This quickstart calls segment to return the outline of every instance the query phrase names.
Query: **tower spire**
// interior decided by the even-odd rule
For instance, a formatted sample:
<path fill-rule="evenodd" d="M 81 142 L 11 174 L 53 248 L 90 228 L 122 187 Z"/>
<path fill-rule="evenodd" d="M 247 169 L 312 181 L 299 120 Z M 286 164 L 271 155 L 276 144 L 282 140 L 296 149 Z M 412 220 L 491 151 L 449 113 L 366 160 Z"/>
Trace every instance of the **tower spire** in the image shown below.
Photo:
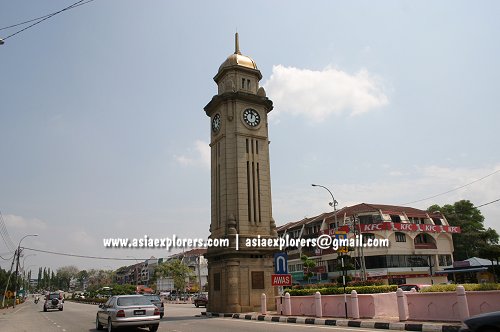
<path fill-rule="evenodd" d="M 234 54 L 238 54 L 242 55 L 241 54 L 239 47 L 239 36 L 237 31 L 235 34 L 235 50 Z"/>

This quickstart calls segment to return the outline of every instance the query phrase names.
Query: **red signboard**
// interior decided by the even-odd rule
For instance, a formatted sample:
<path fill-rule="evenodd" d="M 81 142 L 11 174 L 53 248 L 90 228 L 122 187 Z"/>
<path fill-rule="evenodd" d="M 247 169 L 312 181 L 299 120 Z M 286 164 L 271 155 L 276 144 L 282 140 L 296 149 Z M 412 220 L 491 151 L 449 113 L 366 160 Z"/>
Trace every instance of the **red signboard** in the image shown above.
<path fill-rule="evenodd" d="M 272 274 L 272 286 L 291 286 L 292 284 L 292 278 L 291 274 Z"/>
<path fill-rule="evenodd" d="M 380 222 L 382 223 L 370 224 L 362 224 L 358 226 L 362 233 L 367 232 L 389 230 L 405 232 L 414 232 L 443 233 L 461 233 L 461 230 L 459 226 L 443 226 L 439 225 L 419 224 L 404 223 L 400 223 Z"/>

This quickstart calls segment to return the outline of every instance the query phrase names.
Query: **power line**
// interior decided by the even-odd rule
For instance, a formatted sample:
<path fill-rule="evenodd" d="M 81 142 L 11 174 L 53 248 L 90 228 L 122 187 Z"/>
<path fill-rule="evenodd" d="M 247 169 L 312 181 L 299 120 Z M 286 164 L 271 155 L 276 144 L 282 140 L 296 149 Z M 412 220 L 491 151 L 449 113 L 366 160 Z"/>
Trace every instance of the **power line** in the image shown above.
<path fill-rule="evenodd" d="M 444 195 L 457 190 L 461 189 L 465 187 L 473 184 L 480 181 L 484 180 L 484 179 L 493 175 L 499 172 L 500 172 L 500 168 L 492 173 L 489 174 L 481 178 L 475 180 L 471 182 L 461 186 L 455 188 L 438 194 L 425 198 L 409 202 L 403 204 L 401 205 L 406 205 L 415 203 L 427 200 L 440 196 Z"/>
<path fill-rule="evenodd" d="M 494 200 L 490 202 L 486 203 L 483 204 L 475 207 L 476 208 L 478 208 L 484 206 L 500 201 L 500 197 L 499 199 Z"/>
<path fill-rule="evenodd" d="M 37 21 L 34 23 L 14 33 L 3 38 L 4 41 L 9 38 L 14 36 L 50 18 L 62 12 L 76 7 L 93 1 L 95 0 L 89 0 L 85 2 L 83 1 L 85 0 L 81 0 L 77 2 L 56 12 L 43 16 Z M 34 19 L 15 25 L 11 26 L 11 27 L 31 22 L 38 19 Z M 8 27 L 4 28 L 1 29 L 3 29 L 10 28 Z"/>
<path fill-rule="evenodd" d="M 93 259 L 108 260 L 127 261 L 136 260 L 134 261 L 141 260 L 148 260 L 146 259 L 124 258 L 104 257 L 94 256 L 82 255 L 63 253 L 57 252 L 44 250 L 25 247 L 21 247 L 24 249 L 39 252 L 64 256 Z"/>
<path fill-rule="evenodd" d="M 12 252 L 15 247 L 15 246 L 8 232 L 1 210 L 0 211 L 0 235 L 2 238 L 8 249 Z"/>
<path fill-rule="evenodd" d="M 15 253 L 9 258 L 5 258 L 1 256 L 3 255 L 0 255 L 0 258 L 4 260 L 9 261 L 14 257 Z"/>
<path fill-rule="evenodd" d="M 47 17 L 55 15 L 57 13 L 51 13 L 46 15 L 32 19 L 19 23 L 12 25 L 0 28 L 0 30 L 3 30 L 26 24 L 31 22 L 43 19 Z M 72 8 L 64 9 L 65 10 L 72 9 L 83 5 L 94 0 L 89 0 L 82 3 L 70 6 Z"/>

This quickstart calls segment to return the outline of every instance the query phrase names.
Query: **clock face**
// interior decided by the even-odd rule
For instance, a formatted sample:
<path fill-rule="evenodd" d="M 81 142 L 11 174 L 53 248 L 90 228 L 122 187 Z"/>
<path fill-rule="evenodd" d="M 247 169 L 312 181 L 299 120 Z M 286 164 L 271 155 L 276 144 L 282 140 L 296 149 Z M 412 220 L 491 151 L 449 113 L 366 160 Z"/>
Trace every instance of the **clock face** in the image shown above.
<path fill-rule="evenodd" d="M 213 118 L 212 121 L 212 129 L 214 133 L 218 132 L 221 126 L 221 119 L 220 114 L 217 113 Z"/>
<path fill-rule="evenodd" d="M 243 113 L 243 119 L 245 122 L 247 124 L 252 127 L 256 127 L 260 122 L 260 117 L 259 113 L 255 110 L 251 108 L 247 108 L 249 109 L 245 109 Z"/>

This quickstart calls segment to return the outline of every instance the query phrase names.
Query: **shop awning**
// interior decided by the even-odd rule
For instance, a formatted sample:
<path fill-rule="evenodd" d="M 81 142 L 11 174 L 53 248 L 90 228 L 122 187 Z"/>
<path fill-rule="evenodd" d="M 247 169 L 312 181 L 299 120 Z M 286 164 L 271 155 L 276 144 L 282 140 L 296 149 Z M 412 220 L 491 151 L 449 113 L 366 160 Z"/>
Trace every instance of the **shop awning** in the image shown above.
<path fill-rule="evenodd" d="M 479 267 L 475 268 L 462 268 L 452 269 L 440 271 L 436 271 L 435 274 L 441 274 L 456 273 L 475 272 L 487 271 L 489 269 L 486 267 Z"/>

